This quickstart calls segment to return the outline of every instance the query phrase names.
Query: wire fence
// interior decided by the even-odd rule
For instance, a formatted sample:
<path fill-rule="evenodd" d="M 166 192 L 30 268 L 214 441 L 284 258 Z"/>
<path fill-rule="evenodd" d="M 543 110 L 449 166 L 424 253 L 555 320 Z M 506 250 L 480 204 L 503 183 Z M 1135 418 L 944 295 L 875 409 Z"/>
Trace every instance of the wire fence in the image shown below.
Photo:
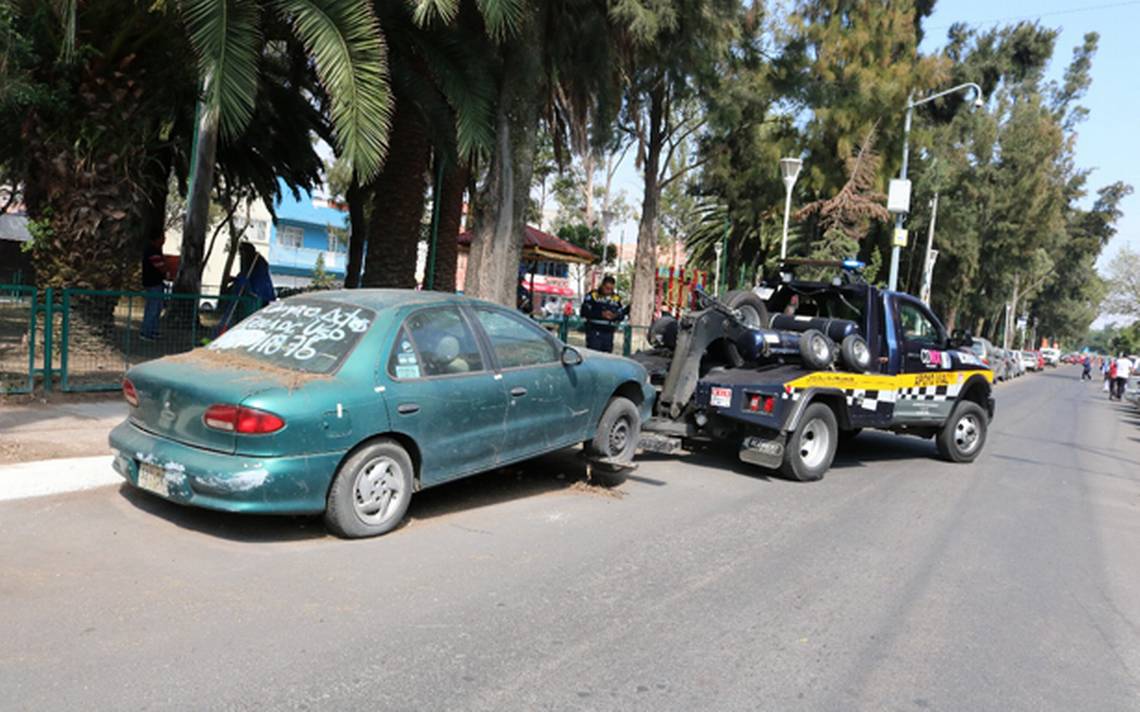
<path fill-rule="evenodd" d="M 73 289 L 40 289 L 28 285 L 0 284 L 0 395 L 31 393 L 37 386 L 48 392 L 56 388 L 68 392 L 117 390 L 126 371 L 133 365 L 165 356 L 186 352 L 204 344 L 261 307 L 259 300 L 249 296 L 178 294 L 162 292 Z M 576 317 L 537 320 L 567 344 L 586 349 L 587 320 Z M 612 353 L 628 355 L 646 346 L 647 327 L 599 322 L 614 328 Z"/>
<path fill-rule="evenodd" d="M 18 285 L 2 285 L 0 289 L 0 395 L 30 393 L 34 387 L 36 331 L 36 288 Z"/>
<path fill-rule="evenodd" d="M 613 353 L 627 356 L 646 347 L 648 327 L 633 325 L 625 322 L 615 325 L 611 322 L 597 321 L 598 325 L 614 327 Z M 570 316 L 561 318 L 545 318 L 536 320 L 545 328 L 555 334 L 565 343 L 580 348 L 586 348 L 586 330 L 589 320 Z"/>
<path fill-rule="evenodd" d="M 249 296 L 174 294 L 157 290 L 152 292 L 73 289 L 45 289 L 16 285 L 0 285 L 0 394 L 28 393 L 39 384 L 46 392 L 58 387 L 65 392 L 118 390 L 123 375 L 132 365 L 169 355 L 186 352 L 215 338 L 224 328 L 241 320 L 261 306 L 257 299 Z"/>

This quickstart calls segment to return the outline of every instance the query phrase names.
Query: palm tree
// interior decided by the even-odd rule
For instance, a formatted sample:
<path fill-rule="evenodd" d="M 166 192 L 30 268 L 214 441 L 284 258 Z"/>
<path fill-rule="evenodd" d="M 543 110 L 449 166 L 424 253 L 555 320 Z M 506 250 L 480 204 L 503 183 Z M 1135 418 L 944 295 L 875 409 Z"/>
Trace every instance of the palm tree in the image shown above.
<path fill-rule="evenodd" d="M 199 290 L 209 201 L 219 135 L 225 139 L 241 135 L 252 117 L 259 84 L 258 61 L 263 51 L 262 26 L 267 17 L 286 22 L 303 45 L 328 96 L 329 112 L 338 153 L 351 163 L 354 174 L 366 179 L 377 174 L 384 160 L 392 111 L 391 93 L 388 86 L 384 38 L 370 5 L 354 0 L 185 0 L 181 8 L 197 58 L 201 83 L 195 146 L 191 169 L 189 199 L 183 237 L 181 268 L 174 288 L 191 293 Z"/>
<path fill-rule="evenodd" d="M 389 40 L 389 62 L 395 107 L 387 162 L 372 184 L 366 186 L 373 219 L 367 222 L 368 250 L 361 284 L 370 287 L 414 287 L 417 251 L 422 232 L 427 176 L 433 155 L 439 166 L 462 167 L 490 149 L 493 134 L 492 117 L 493 85 L 486 57 L 492 50 L 482 30 L 466 34 L 457 24 L 417 23 L 405 0 L 377 0 L 375 8 Z M 444 240 L 454 241 L 447 224 L 440 233 Z M 481 20 L 473 8 L 468 8 L 474 22 Z"/>

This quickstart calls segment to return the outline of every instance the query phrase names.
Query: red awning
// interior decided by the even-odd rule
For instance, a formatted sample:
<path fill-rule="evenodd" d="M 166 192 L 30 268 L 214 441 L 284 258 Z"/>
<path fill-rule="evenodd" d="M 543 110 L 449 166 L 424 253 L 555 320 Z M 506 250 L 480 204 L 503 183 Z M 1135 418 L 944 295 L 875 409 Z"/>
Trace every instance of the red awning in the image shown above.
<path fill-rule="evenodd" d="M 533 253 L 537 252 L 547 259 L 558 260 L 561 255 L 569 262 L 595 262 L 599 256 L 558 237 L 528 225 L 526 229 L 523 250 L 529 250 Z M 470 247 L 472 236 L 471 231 L 464 231 L 458 235 L 458 241 L 461 246 Z"/>

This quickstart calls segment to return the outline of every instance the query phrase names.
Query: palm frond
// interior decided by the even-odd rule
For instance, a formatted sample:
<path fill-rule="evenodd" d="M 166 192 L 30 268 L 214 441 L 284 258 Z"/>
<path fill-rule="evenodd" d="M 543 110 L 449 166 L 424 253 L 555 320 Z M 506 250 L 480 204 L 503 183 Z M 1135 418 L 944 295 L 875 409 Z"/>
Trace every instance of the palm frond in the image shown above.
<path fill-rule="evenodd" d="M 197 55 L 207 111 L 218 112 L 222 136 L 228 138 L 236 137 L 248 124 L 254 110 L 258 81 L 258 59 L 261 47 L 260 20 L 259 6 L 255 0 L 183 0 L 182 7 L 191 42 Z"/>
<path fill-rule="evenodd" d="M 488 33 L 494 40 L 499 42 L 503 41 L 516 33 L 522 21 L 526 8 L 524 0 L 476 0 L 476 4 L 484 20 Z"/>
<path fill-rule="evenodd" d="M 470 50 L 470 42 L 465 42 L 461 36 L 451 35 L 439 38 L 426 38 L 420 43 L 421 55 L 427 64 L 432 77 L 455 114 L 454 121 L 457 149 L 461 159 L 471 159 L 483 152 L 490 150 L 494 140 L 494 87 L 487 78 L 489 74 L 478 71 L 481 59 Z"/>
<path fill-rule="evenodd" d="M 66 62 L 72 61 L 75 55 L 77 26 L 78 0 L 55 0 L 54 8 L 59 17 L 62 26 L 63 34 L 61 45 L 61 59 Z"/>
<path fill-rule="evenodd" d="M 411 4 L 412 10 L 412 16 L 415 23 L 421 27 L 426 26 L 437 20 L 445 24 L 450 24 L 458 14 L 459 8 L 459 0 L 412 0 Z"/>
<path fill-rule="evenodd" d="M 356 176 L 365 181 L 378 174 L 386 156 L 393 106 L 387 71 L 387 54 L 383 36 L 370 4 L 354 0 L 275 0 L 276 8 L 290 20 L 295 32 L 315 61 L 317 74 L 330 99 L 330 112 L 339 155 L 349 161 Z"/>

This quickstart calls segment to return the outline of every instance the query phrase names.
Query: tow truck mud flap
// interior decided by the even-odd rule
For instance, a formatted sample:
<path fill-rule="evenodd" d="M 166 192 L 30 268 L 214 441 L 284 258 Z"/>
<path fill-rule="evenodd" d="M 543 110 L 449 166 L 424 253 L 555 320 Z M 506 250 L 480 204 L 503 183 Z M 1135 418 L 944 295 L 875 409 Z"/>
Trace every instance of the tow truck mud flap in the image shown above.
<path fill-rule="evenodd" d="M 784 450 L 784 439 L 782 435 L 772 438 L 767 438 L 756 436 L 749 436 L 742 440 L 739 455 L 740 460 L 747 463 L 771 469 L 778 469 L 783 462 Z"/>

